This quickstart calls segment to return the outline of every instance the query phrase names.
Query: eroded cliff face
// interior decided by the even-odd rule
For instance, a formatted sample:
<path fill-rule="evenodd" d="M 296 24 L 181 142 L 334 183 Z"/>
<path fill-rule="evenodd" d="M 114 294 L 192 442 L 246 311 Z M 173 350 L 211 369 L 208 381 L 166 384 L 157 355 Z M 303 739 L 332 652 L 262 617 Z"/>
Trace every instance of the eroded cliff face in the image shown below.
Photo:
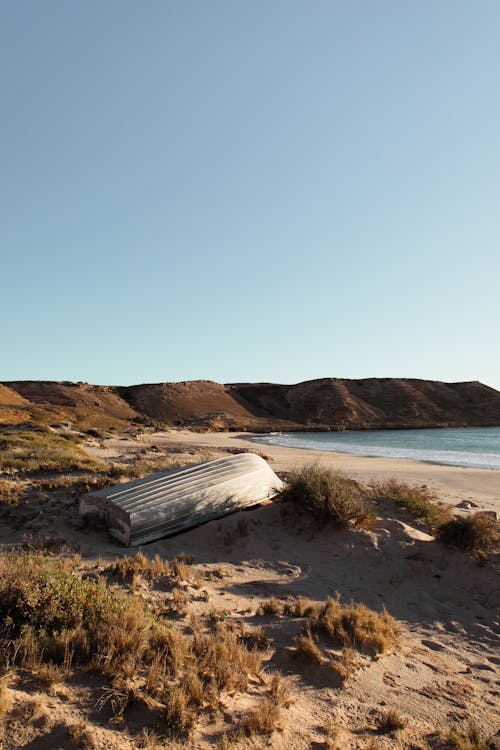
<path fill-rule="evenodd" d="M 259 383 L 220 384 L 211 381 L 147 384 L 125 387 L 39 381 L 9 382 L 0 387 L 0 423 L 18 423 L 32 419 L 63 419 L 90 424 L 95 417 L 103 425 L 106 419 L 127 422 L 148 419 L 199 430 L 234 430 L 253 431 L 330 429 L 334 430 L 357 429 L 410 428 L 456 426 L 500 426 L 500 392 L 478 382 L 448 383 L 411 379 L 377 378 L 358 380 L 326 378 L 291 385 Z"/>

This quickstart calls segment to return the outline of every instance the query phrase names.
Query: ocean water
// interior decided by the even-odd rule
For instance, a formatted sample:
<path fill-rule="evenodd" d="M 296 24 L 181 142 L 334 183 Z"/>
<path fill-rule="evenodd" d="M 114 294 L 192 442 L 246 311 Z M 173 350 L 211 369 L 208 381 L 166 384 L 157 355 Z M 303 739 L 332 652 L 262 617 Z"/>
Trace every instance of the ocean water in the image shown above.
<path fill-rule="evenodd" d="M 494 469 L 500 470 L 500 426 L 486 428 L 451 428 L 407 430 L 359 431 L 331 432 L 303 432 L 273 433 L 253 438 L 256 442 L 288 447 L 345 453 L 363 456 L 409 459 L 426 462 L 464 467 Z"/>

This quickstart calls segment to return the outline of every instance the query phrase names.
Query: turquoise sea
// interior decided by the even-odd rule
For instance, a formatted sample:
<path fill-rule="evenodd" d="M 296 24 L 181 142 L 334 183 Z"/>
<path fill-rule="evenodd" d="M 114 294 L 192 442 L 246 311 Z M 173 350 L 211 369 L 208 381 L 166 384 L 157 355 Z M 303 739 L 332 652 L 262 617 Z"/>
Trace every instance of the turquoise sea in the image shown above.
<path fill-rule="evenodd" d="M 492 469 L 500 470 L 500 426 L 486 428 L 454 428 L 403 430 L 325 432 L 302 432 L 274 433 L 256 436 L 254 440 L 258 442 L 288 447 L 345 453 L 365 456 L 410 459 L 419 461 L 465 467 Z"/>

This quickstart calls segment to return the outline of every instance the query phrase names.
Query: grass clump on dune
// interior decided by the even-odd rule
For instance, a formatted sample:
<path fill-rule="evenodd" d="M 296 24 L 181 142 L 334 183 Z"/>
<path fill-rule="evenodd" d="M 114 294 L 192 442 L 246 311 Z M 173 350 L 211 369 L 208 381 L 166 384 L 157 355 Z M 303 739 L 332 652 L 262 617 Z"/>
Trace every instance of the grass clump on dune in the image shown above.
<path fill-rule="evenodd" d="M 394 478 L 372 483 L 369 495 L 373 500 L 387 499 L 392 501 L 397 505 L 406 509 L 416 518 L 424 521 L 433 528 L 448 520 L 450 516 L 448 511 L 435 504 L 435 495 L 425 486 L 412 485 Z"/>
<path fill-rule="evenodd" d="M 310 464 L 292 472 L 282 495 L 284 500 L 292 501 L 301 511 L 308 511 L 316 518 L 322 521 L 331 520 L 343 528 L 366 525 L 371 517 L 370 511 L 356 482 L 352 479 L 339 472 L 328 469 L 315 464 Z"/>
<path fill-rule="evenodd" d="M 437 530 L 437 539 L 448 546 L 478 552 L 486 552 L 494 548 L 500 544 L 500 523 L 494 518 L 489 516 L 482 512 L 478 512 L 471 516 L 466 518 L 461 518 L 457 517 L 440 525 Z"/>
<path fill-rule="evenodd" d="M 308 624 L 312 632 L 327 634 L 334 642 L 344 647 L 351 647 L 361 652 L 377 654 L 383 653 L 396 644 L 400 638 L 401 629 L 397 621 L 385 610 L 381 613 L 371 610 L 363 604 L 341 604 L 339 596 L 327 599 L 323 605 L 319 605 L 309 619 Z"/>

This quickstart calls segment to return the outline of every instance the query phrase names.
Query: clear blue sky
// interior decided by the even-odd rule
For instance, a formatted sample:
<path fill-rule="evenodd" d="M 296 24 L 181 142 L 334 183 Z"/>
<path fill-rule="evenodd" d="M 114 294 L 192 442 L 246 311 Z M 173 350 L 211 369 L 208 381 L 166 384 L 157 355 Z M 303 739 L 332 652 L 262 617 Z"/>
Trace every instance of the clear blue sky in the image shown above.
<path fill-rule="evenodd" d="M 294 382 L 323 376 L 350 377 L 388 376 L 481 381 L 500 389 L 500 3 L 496 0 L 263 1 L 4 0 L 0 4 L 0 247 L 1 379 L 65 379 L 122 384 L 191 379 Z"/>

